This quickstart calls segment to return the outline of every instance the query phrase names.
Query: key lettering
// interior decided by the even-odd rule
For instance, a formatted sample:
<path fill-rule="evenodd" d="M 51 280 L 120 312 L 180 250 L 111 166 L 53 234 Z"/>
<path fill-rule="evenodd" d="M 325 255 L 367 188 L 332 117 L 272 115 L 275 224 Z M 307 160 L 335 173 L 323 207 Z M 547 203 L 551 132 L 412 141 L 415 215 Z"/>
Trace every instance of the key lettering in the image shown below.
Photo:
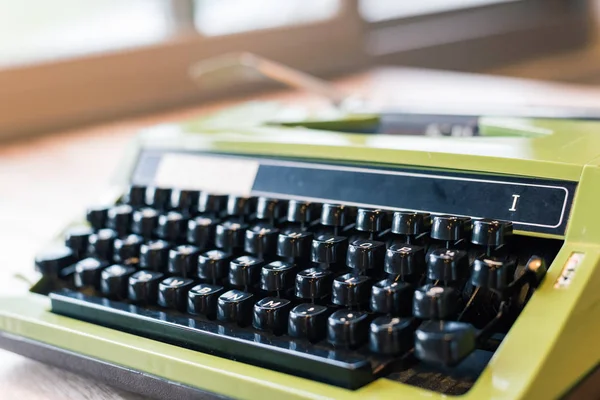
<path fill-rule="evenodd" d="M 502 262 L 494 260 L 486 259 L 482 260 L 487 264 L 493 266 L 502 266 L 503 264 Z"/>
<path fill-rule="evenodd" d="M 400 318 L 392 318 L 389 323 L 385 324 L 383 324 L 379 327 L 384 328 L 392 328 L 392 327 L 400 322 Z"/>
<path fill-rule="evenodd" d="M 433 287 L 429 289 L 427 293 L 428 295 L 432 296 L 443 293 L 444 289 L 441 287 Z"/>
<path fill-rule="evenodd" d="M 126 272 L 125 268 L 119 265 L 113 265 L 106 270 L 110 271 L 108 272 L 114 275 L 121 275 L 125 273 Z"/>
<path fill-rule="evenodd" d="M 243 297 L 244 295 L 241 293 L 229 292 L 223 295 L 223 297 L 227 300 L 237 301 Z"/>
<path fill-rule="evenodd" d="M 142 273 L 138 275 L 138 280 L 143 281 L 145 282 L 151 280 L 153 276 L 151 274 L 144 272 L 142 272 Z"/>
<path fill-rule="evenodd" d="M 211 224 L 212 222 L 213 221 L 209 218 L 199 218 L 195 220 L 197 221 L 197 223 L 202 226 L 207 226 Z"/>
<path fill-rule="evenodd" d="M 271 300 L 264 304 L 263 303 L 263 307 L 267 307 L 274 308 L 280 305 L 282 303 L 280 302 L 276 302 L 272 300 Z"/>
<path fill-rule="evenodd" d="M 509 209 L 509 211 L 513 212 L 516 211 L 517 203 L 520 197 L 520 195 L 514 194 L 512 196 L 513 200 L 512 205 Z"/>

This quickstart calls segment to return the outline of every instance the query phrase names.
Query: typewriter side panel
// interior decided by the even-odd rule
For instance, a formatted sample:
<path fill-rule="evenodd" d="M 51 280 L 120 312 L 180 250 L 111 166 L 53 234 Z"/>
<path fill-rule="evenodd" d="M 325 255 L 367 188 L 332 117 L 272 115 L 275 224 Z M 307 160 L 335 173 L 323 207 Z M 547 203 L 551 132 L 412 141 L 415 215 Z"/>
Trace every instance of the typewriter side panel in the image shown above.
<path fill-rule="evenodd" d="M 600 214 L 595 212 L 600 191 L 600 169 L 596 166 L 586 166 L 582 175 L 571 216 L 565 243 L 549 269 L 544 281 L 513 326 L 509 335 L 472 390 L 475 391 L 483 387 L 492 388 L 491 396 L 504 386 L 508 388 L 522 385 L 521 398 L 557 398 L 564 395 L 600 363 L 600 347 L 596 344 L 600 329 Z"/>

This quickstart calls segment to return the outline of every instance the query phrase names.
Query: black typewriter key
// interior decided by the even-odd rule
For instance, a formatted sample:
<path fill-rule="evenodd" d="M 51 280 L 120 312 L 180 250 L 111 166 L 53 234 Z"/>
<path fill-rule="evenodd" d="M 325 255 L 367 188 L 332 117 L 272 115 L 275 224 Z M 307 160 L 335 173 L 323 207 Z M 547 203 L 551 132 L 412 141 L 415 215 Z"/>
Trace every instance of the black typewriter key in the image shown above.
<path fill-rule="evenodd" d="M 93 234 L 93 230 L 89 227 L 85 226 L 79 226 L 77 227 L 73 227 L 68 230 L 65 235 L 65 245 L 72 249 L 73 253 L 76 258 L 83 258 L 86 253 L 88 249 L 89 241 L 90 236 Z"/>
<path fill-rule="evenodd" d="M 261 288 L 266 291 L 273 292 L 277 292 L 284 291 L 294 286 L 294 282 L 296 269 L 292 264 L 279 261 L 275 261 L 261 267 Z"/>
<path fill-rule="evenodd" d="M 107 222 L 109 206 L 97 205 L 99 206 L 93 206 L 88 208 L 86 212 L 86 218 L 92 227 L 96 230 L 102 229 L 106 227 L 106 222 Z"/>
<path fill-rule="evenodd" d="M 386 249 L 385 243 L 379 241 L 358 239 L 352 242 L 348 247 L 346 259 L 346 265 L 357 272 L 362 273 L 377 268 L 383 267 Z"/>
<path fill-rule="evenodd" d="M 327 331 L 328 341 L 332 344 L 336 346 L 354 348 L 358 347 L 367 341 L 368 337 L 369 323 L 369 315 L 367 312 L 351 310 L 339 310 L 330 315 L 327 322 Z"/>
<path fill-rule="evenodd" d="M 288 300 L 275 297 L 268 297 L 255 302 L 253 313 L 253 325 L 256 329 L 269 331 L 277 335 L 284 334 L 287 330 L 289 313 L 291 308 L 291 302 Z"/>
<path fill-rule="evenodd" d="M 431 216 L 427 213 L 421 213 L 406 211 L 399 211 L 394 213 L 392 222 L 391 231 L 396 234 L 403 235 L 409 240 L 413 237 L 415 237 L 429 231 L 431 227 Z"/>
<path fill-rule="evenodd" d="M 159 216 L 157 230 L 156 228 L 157 235 L 159 238 L 172 242 L 176 242 L 185 237 L 188 220 L 179 212 L 172 211 Z"/>
<path fill-rule="evenodd" d="M 351 307 L 363 305 L 368 303 L 370 298 L 372 282 L 370 278 L 364 275 L 347 274 L 334 278 L 332 288 L 332 303 L 342 306 Z"/>
<path fill-rule="evenodd" d="M 171 196 L 171 208 L 176 210 L 186 215 L 194 212 L 197 210 L 200 194 L 200 192 L 196 190 L 181 189 L 172 191 Z"/>
<path fill-rule="evenodd" d="M 432 224 L 430 236 L 434 239 L 445 241 L 449 243 L 458 241 L 466 237 L 470 230 L 470 218 L 445 215 L 435 216 L 432 219 Z"/>
<path fill-rule="evenodd" d="M 322 235 L 318 235 L 312 242 L 312 247 L 311 258 L 313 262 L 322 264 L 322 267 L 326 268 L 333 264 L 341 264 L 345 263 L 348 244 L 348 239 L 342 236 Z"/>
<path fill-rule="evenodd" d="M 369 349 L 374 353 L 393 356 L 401 354 L 407 351 L 413 347 L 414 337 L 413 320 L 410 318 L 403 318 L 384 316 L 377 318 L 371 322 L 369 329 Z"/>
<path fill-rule="evenodd" d="M 225 289 L 221 286 L 202 283 L 191 288 L 188 293 L 188 313 L 205 315 L 209 318 L 212 319 L 216 318 L 218 299 L 224 292 Z"/>
<path fill-rule="evenodd" d="M 518 265 L 515 269 L 514 276 L 514 280 L 511 285 L 511 288 L 515 295 L 514 300 L 518 307 L 522 307 L 533 293 L 533 289 L 537 287 L 542 281 L 547 271 L 546 263 L 543 258 L 534 255 L 529 259 L 525 265 Z"/>
<path fill-rule="evenodd" d="M 42 251 L 35 256 L 35 269 L 44 275 L 56 275 L 63 269 L 75 263 L 76 259 L 72 249 L 66 246 L 59 245 L 61 246 L 56 246 L 50 247 Z"/>
<path fill-rule="evenodd" d="M 500 221 L 488 219 L 482 219 L 478 220 L 474 220 L 472 226 L 472 231 L 471 242 L 476 245 L 487 246 L 490 250 L 494 248 L 505 244 L 507 240 L 513 233 L 513 226 L 511 222 Z"/>
<path fill-rule="evenodd" d="M 330 311 L 327 307 L 321 305 L 311 304 L 300 304 L 292 309 L 289 314 L 288 321 L 288 333 L 291 337 L 306 339 L 312 342 L 316 342 L 325 338 L 327 333 L 327 321 Z"/>
<path fill-rule="evenodd" d="M 279 230 L 268 224 L 258 224 L 251 227 L 245 231 L 245 237 L 244 250 L 249 253 L 256 255 L 262 258 L 272 257 L 276 255 L 277 249 L 277 242 L 279 234 Z"/>
<path fill-rule="evenodd" d="M 158 225 L 159 213 L 154 209 L 145 207 L 139 210 L 134 211 L 132 218 L 132 224 L 131 228 L 132 232 L 138 234 L 146 239 L 151 239 L 154 235 L 156 229 Z"/>
<path fill-rule="evenodd" d="M 469 275 L 469 262 L 467 252 L 462 250 L 442 249 L 434 249 L 429 255 L 427 266 L 427 278 L 436 281 L 450 282 L 457 281 L 467 278 Z"/>
<path fill-rule="evenodd" d="M 75 264 L 74 279 L 74 285 L 79 288 L 89 286 L 97 288 L 99 287 L 101 274 L 102 270 L 108 266 L 108 262 L 95 258 L 89 257 L 80 261 Z"/>
<path fill-rule="evenodd" d="M 290 200 L 288 203 L 287 212 L 287 216 L 286 218 L 288 222 L 296 223 L 300 224 L 302 228 L 321 217 L 321 208 L 320 204 L 303 201 L 295 200 Z"/>
<path fill-rule="evenodd" d="M 163 280 L 164 276 L 162 273 L 148 270 L 143 270 L 135 273 L 129 277 L 128 284 L 128 298 L 133 302 L 137 304 L 142 304 L 151 305 L 156 304 L 158 293 L 158 288 L 159 282 Z"/>
<path fill-rule="evenodd" d="M 131 226 L 133 211 L 132 207 L 123 203 L 122 205 L 118 205 L 111 208 L 108 211 L 107 227 L 116 231 L 119 236 L 123 236 L 129 232 Z"/>
<path fill-rule="evenodd" d="M 384 271 L 390 274 L 399 276 L 403 278 L 407 277 L 418 276 L 425 272 L 425 252 L 423 247 L 409 244 L 403 244 L 399 245 L 393 245 L 388 248 L 385 255 Z"/>
<path fill-rule="evenodd" d="M 118 263 L 133 264 L 139 264 L 139 259 L 141 246 L 143 242 L 143 238 L 140 235 L 131 234 L 124 237 L 115 239 L 114 244 L 114 261 Z"/>
<path fill-rule="evenodd" d="M 188 221 L 187 236 L 187 241 L 192 244 L 193 244 L 201 249 L 205 249 L 213 244 L 216 225 L 221 221 L 215 217 L 205 216 L 199 216 Z"/>
<path fill-rule="evenodd" d="M 171 197 L 172 189 L 168 188 L 154 187 L 149 187 L 146 191 L 146 203 L 147 205 L 160 211 L 165 211 L 169 209 L 171 201 Z"/>
<path fill-rule="evenodd" d="M 333 204 L 323 204 L 321 212 L 321 224 L 325 226 L 330 226 L 334 228 L 334 235 L 338 234 L 339 229 L 345 226 L 349 223 L 349 208 L 343 205 Z"/>
<path fill-rule="evenodd" d="M 228 198 L 226 211 L 228 216 L 236 216 L 241 218 L 241 220 L 255 212 L 256 206 L 256 198 L 252 197 L 237 196 L 231 195 Z"/>
<path fill-rule="evenodd" d="M 184 277 L 188 277 L 196 274 L 198 263 L 198 256 L 200 255 L 200 251 L 197 247 L 190 245 L 180 245 L 169 251 L 168 273 Z"/>
<path fill-rule="evenodd" d="M 415 333 L 415 355 L 420 361 L 447 366 L 453 366 L 457 364 L 476 349 L 476 333 L 474 327 L 467 323 L 451 321 L 424 321 L 417 329 Z"/>
<path fill-rule="evenodd" d="M 123 202 L 132 206 L 133 207 L 141 207 L 145 205 L 146 187 L 137 185 L 131 185 L 123 197 Z"/>
<path fill-rule="evenodd" d="M 136 272 L 135 268 L 118 264 L 114 264 L 101 271 L 100 288 L 101 291 L 107 298 L 119 300 L 127 298 L 129 276 Z"/>
<path fill-rule="evenodd" d="M 333 273 L 329 270 L 316 267 L 304 270 L 297 273 L 295 279 L 295 296 L 302 299 L 309 299 L 314 301 L 325 297 L 330 294 L 333 277 Z"/>
<path fill-rule="evenodd" d="M 368 232 L 370 235 L 370 239 L 374 239 L 374 234 L 382 231 L 385 229 L 386 219 L 386 213 L 381 210 L 377 209 L 373 210 L 369 209 L 362 209 L 362 208 L 357 211 L 356 223 L 355 228 L 360 231 L 364 232 Z"/>
<path fill-rule="evenodd" d="M 256 218 L 262 220 L 268 221 L 271 225 L 275 225 L 278 220 L 283 217 L 286 211 L 286 202 L 282 200 L 270 198 L 263 197 L 259 197 L 257 201 L 256 210 Z"/>
<path fill-rule="evenodd" d="M 497 291 L 502 291 L 508 287 L 509 281 L 513 274 L 515 269 L 515 264 L 511 260 L 489 257 L 481 257 L 476 259 L 471 267 L 471 284 L 475 286 Z"/>
<path fill-rule="evenodd" d="M 226 209 L 228 197 L 227 195 L 220 195 L 201 192 L 198 203 L 198 211 L 201 213 L 207 213 L 211 214 L 218 215 Z"/>
<path fill-rule="evenodd" d="M 162 307 L 174 309 L 180 311 L 185 311 L 187 308 L 187 302 L 188 292 L 193 285 L 193 281 L 190 279 L 179 277 L 170 277 L 161 281 L 158 286 L 158 291 L 157 304 Z"/>
<path fill-rule="evenodd" d="M 169 251 L 171 250 L 171 246 L 168 242 L 161 240 L 155 240 L 142 244 L 140 248 L 140 267 L 144 269 L 149 269 L 154 271 L 165 272 L 167 269 L 169 261 Z"/>
<path fill-rule="evenodd" d="M 216 226 L 215 233 L 215 246 L 229 252 L 234 252 L 242 250 L 244 248 L 245 236 L 245 232 L 248 227 L 247 225 L 232 221 L 224 221 Z"/>
<path fill-rule="evenodd" d="M 114 252 L 114 242 L 117 237 L 117 233 L 111 229 L 101 229 L 94 234 L 89 237 L 89 253 L 97 257 L 108 261 L 112 261 Z"/>
<path fill-rule="evenodd" d="M 97 205 L 88 208 L 86 212 L 86 219 L 95 230 L 106 228 L 106 222 L 108 219 L 108 211 L 111 206 Z"/>
<path fill-rule="evenodd" d="M 291 230 L 278 234 L 277 255 L 290 259 L 301 260 L 309 260 L 311 253 L 311 244 L 313 237 L 313 233 L 304 231 Z"/>
<path fill-rule="evenodd" d="M 545 276 L 547 272 L 547 268 L 545 260 L 543 258 L 536 256 L 532 256 L 528 261 L 525 267 L 525 273 L 531 277 L 531 282 L 534 287 L 537 287 L 541 282 Z"/>
<path fill-rule="evenodd" d="M 229 253 L 217 249 L 211 250 L 202 254 L 198 257 L 198 278 L 214 283 L 228 276 L 229 270 L 229 265 L 232 258 Z"/>
<path fill-rule="evenodd" d="M 451 287 L 445 287 L 426 285 L 415 290 L 413 301 L 413 315 L 418 318 L 422 319 L 441 320 L 450 319 L 457 314 L 459 297 L 457 290 Z"/>
<path fill-rule="evenodd" d="M 262 260 L 251 256 L 243 256 L 236 258 L 230 262 L 228 278 L 230 285 L 248 288 L 258 283 L 260 278 L 262 264 L 264 264 Z"/>
<path fill-rule="evenodd" d="M 237 323 L 240 326 L 246 326 L 252 323 L 254 296 L 250 293 L 237 290 L 231 290 L 219 296 L 217 307 L 217 319 L 221 321 Z"/>
<path fill-rule="evenodd" d="M 410 284 L 404 282 L 400 282 L 387 279 L 380 281 L 373 285 L 371 292 L 371 310 L 375 312 L 397 316 L 406 316 L 411 315 L 414 289 Z"/>

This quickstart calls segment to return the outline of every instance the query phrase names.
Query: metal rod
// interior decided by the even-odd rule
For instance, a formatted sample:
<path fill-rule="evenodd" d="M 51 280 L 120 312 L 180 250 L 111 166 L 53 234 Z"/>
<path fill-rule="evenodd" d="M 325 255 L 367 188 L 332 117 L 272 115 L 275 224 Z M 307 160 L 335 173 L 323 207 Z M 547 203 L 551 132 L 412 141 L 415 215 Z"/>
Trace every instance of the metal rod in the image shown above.
<path fill-rule="evenodd" d="M 298 89 L 315 93 L 326 98 L 336 107 L 340 107 L 349 96 L 328 82 L 311 75 L 271 60 L 266 59 L 254 54 L 247 52 L 227 54 L 194 63 L 189 67 L 189 73 L 191 77 L 195 82 L 199 82 L 205 75 L 216 72 L 234 68 L 245 67 L 253 69 L 264 76 L 281 83 Z"/>
<path fill-rule="evenodd" d="M 480 287 L 477 287 L 475 291 L 473 293 L 465 306 L 460 314 L 457 319 L 457 321 L 460 321 L 467 310 L 471 305 L 478 293 L 480 289 Z"/>

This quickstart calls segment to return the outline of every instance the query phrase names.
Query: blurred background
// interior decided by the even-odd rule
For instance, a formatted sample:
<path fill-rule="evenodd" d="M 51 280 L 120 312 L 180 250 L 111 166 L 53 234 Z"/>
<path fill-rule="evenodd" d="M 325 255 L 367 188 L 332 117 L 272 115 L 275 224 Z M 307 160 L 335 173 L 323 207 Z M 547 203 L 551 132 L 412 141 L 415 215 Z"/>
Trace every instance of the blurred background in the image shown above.
<path fill-rule="evenodd" d="M 248 81 L 197 87 L 188 76 L 190 63 L 234 51 L 249 51 L 328 79 L 380 66 L 404 66 L 481 73 L 592 85 L 600 84 L 600 37 L 595 25 L 600 13 L 600 2 L 592 0 L 428 0 L 418 1 L 372 0 L 107 0 L 100 1 L 57 0 L 0 0 L 0 139 L 15 138 L 183 106 L 270 88 L 267 82 Z"/>

